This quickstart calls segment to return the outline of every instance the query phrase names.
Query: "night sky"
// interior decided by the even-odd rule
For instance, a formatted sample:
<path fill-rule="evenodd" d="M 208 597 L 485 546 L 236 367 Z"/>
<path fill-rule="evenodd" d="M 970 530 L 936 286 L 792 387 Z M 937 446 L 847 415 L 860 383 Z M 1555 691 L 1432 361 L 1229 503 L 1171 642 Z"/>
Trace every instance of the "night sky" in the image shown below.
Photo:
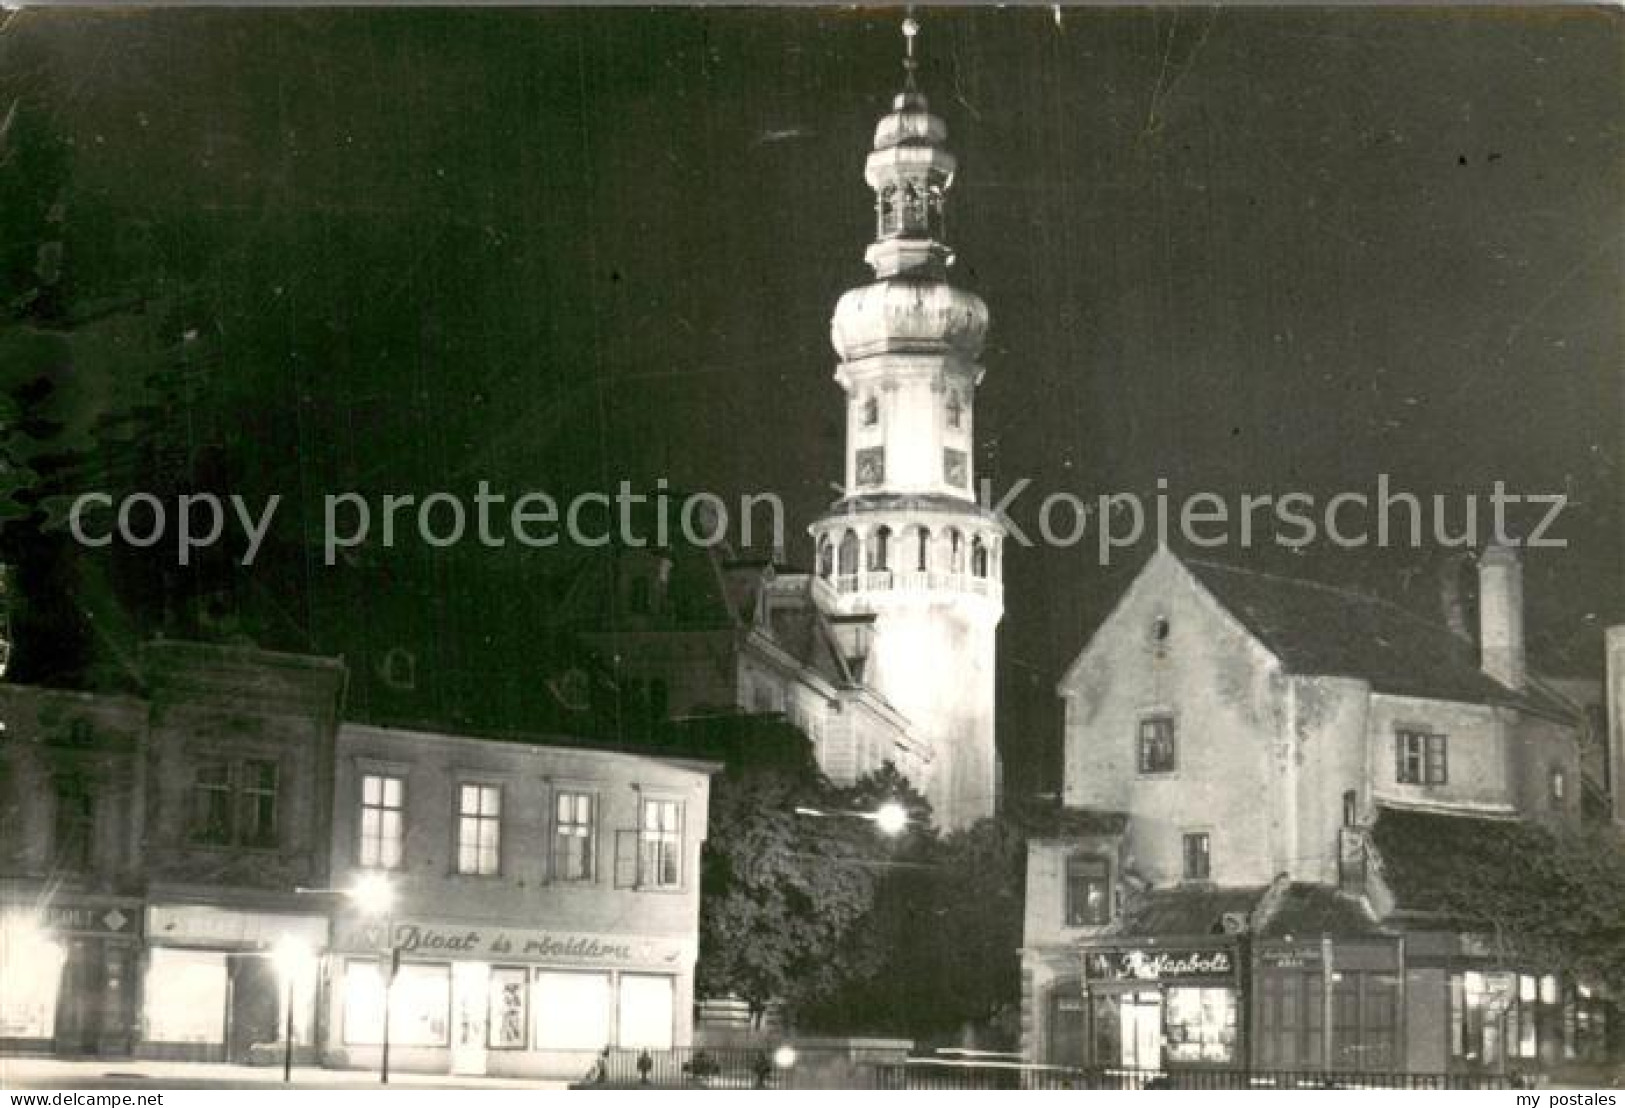
<path fill-rule="evenodd" d="M 792 560 L 809 561 L 804 529 L 841 475 L 842 404 L 827 327 L 837 295 L 864 279 L 872 200 L 861 174 L 873 126 L 902 78 L 896 12 L 675 10 L 609 11 L 10 12 L 0 40 L 0 113 L 15 105 L 8 129 L 60 143 L 52 181 L 31 161 L 7 160 L 11 193 L 60 203 L 71 292 L 80 303 L 163 294 L 209 354 L 191 474 L 202 487 L 289 500 L 259 566 L 210 578 L 265 645 L 345 654 L 357 662 L 357 710 L 367 710 L 369 659 L 396 645 L 413 650 L 427 675 L 419 713 L 455 721 L 540 678 L 534 631 L 560 597 L 543 559 L 483 551 L 373 551 L 329 570 L 314 543 L 323 492 L 553 491 L 669 481 L 674 488 L 780 492 L 792 509 Z M 1374 491 L 1378 472 L 1415 493 L 1568 492 L 1567 549 L 1530 555 L 1528 582 L 1535 659 L 1563 671 L 1597 671 L 1601 625 L 1624 618 L 1621 129 L 1625 71 L 1618 9 L 1472 10 L 925 10 L 921 80 L 961 162 L 948 213 L 958 281 L 984 297 L 994 317 L 976 423 L 981 475 L 1089 497 L 1166 480 L 1176 492 Z M 1001 649 L 1001 737 L 1012 780 L 1031 788 L 1053 773 L 1052 684 L 1149 549 L 1101 567 L 1089 542 L 1072 550 L 1010 550 Z M 1438 550 L 1352 551 L 1219 551 L 1219 557 L 1376 590 L 1435 616 Z M 114 356 L 67 373 L 62 389 L 101 396 Z M 87 589 L 79 607 L 118 603 L 111 593 Z M 197 416 L 177 405 L 170 429 Z"/>

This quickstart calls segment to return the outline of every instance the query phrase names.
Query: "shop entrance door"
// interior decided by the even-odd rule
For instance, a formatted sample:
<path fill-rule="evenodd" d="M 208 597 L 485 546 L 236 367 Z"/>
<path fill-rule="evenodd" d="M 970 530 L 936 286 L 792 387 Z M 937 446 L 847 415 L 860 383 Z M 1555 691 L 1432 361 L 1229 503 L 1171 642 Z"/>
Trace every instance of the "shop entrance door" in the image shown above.
<path fill-rule="evenodd" d="M 1157 1070 L 1162 1067 L 1162 999 L 1159 991 L 1143 991 L 1123 994 L 1120 1007 L 1122 1026 L 1121 1031 L 1122 1065 L 1128 1069 Z"/>
<path fill-rule="evenodd" d="M 1046 1060 L 1052 1065 L 1079 1067 L 1084 1065 L 1084 1042 L 1086 1022 L 1085 1002 L 1078 984 L 1074 982 L 1054 988 L 1051 994 L 1049 1018 L 1049 1040 Z"/>
<path fill-rule="evenodd" d="M 67 941 L 58 997 L 55 1032 L 55 1050 L 60 1055 L 88 1055 L 96 1053 L 101 1035 L 104 983 L 100 944 L 87 939 L 76 939 Z"/>
<path fill-rule="evenodd" d="M 281 1041 L 281 987 L 273 959 L 263 954 L 228 955 L 229 993 L 229 1017 L 227 1025 L 227 1061 L 239 1064 L 251 1063 L 254 1044 L 276 1045 Z"/>

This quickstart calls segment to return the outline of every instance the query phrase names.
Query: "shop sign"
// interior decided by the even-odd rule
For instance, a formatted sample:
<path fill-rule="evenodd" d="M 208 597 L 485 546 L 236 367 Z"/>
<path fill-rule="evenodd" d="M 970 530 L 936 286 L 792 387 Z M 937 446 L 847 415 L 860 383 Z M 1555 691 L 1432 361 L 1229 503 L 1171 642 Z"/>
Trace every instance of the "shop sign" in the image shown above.
<path fill-rule="evenodd" d="M 1322 963 L 1322 952 L 1317 948 L 1305 948 L 1282 950 L 1259 950 L 1256 954 L 1260 965 L 1272 969 L 1286 970 L 1312 968 L 1319 969 Z"/>
<path fill-rule="evenodd" d="M 1235 966 L 1232 951 L 1227 948 L 1156 950 L 1134 949 L 1130 950 L 1091 952 L 1085 955 L 1086 978 L 1099 981 L 1176 980 L 1199 978 L 1227 977 L 1233 974 Z"/>
<path fill-rule="evenodd" d="M 108 935 L 138 937 L 140 933 L 140 908 L 103 905 L 64 905 L 54 904 L 45 906 L 39 913 L 39 924 L 43 929 L 60 934 L 74 934 L 104 936 Z"/>
<path fill-rule="evenodd" d="M 393 945 L 406 957 L 461 958 L 494 961 L 527 961 L 612 966 L 655 966 L 679 964 L 689 952 L 689 943 L 680 938 L 548 931 L 485 925 L 397 921 L 392 927 Z M 356 925 L 340 935 L 339 946 L 344 950 L 374 952 L 383 947 L 381 928 Z"/>

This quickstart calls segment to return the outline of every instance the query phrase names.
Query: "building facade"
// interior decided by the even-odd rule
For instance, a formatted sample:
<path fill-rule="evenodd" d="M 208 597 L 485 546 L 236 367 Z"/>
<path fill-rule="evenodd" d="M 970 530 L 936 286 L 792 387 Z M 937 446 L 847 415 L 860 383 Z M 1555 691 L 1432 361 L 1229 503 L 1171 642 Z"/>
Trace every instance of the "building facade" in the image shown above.
<path fill-rule="evenodd" d="M 1064 794 L 1059 809 L 1033 817 L 1023 958 L 1025 1050 L 1034 1061 L 1153 1070 L 1182 1066 L 1442 1072 L 1552 1067 L 1602 1049 L 1601 998 L 1541 966 L 1508 966 L 1475 935 L 1432 910 L 1430 874 L 1485 864 L 1484 851 L 1513 846 L 1532 827 L 1574 828 L 1581 818 L 1580 761 L 1574 713 L 1521 668 L 1517 561 L 1506 551 L 1482 557 L 1484 663 L 1461 638 L 1391 605 L 1353 592 L 1179 557 L 1162 548 L 1150 560 L 1059 683 L 1066 710 Z"/>
<path fill-rule="evenodd" d="M 280 1059 L 289 1025 L 300 1062 L 369 1067 L 380 1063 L 384 967 L 395 949 L 400 963 L 389 989 L 396 1067 L 442 1072 L 580 1076 L 604 1045 L 673 1046 L 689 1043 L 698 924 L 698 858 L 706 827 L 710 765 L 594 748 L 552 736 L 484 738 L 343 723 L 344 664 L 333 659 L 173 641 L 150 644 L 140 653 L 142 696 L 108 696 L 0 684 L 0 852 L 0 1050 L 247 1063 Z M 362 874 L 384 878 L 395 897 L 386 915 L 370 915 L 353 894 Z"/>
<path fill-rule="evenodd" d="M 351 891 L 365 877 L 388 881 L 391 903 L 381 912 L 341 892 L 334 895 L 334 935 L 324 974 L 323 1053 L 335 1065 L 377 1067 L 380 1059 L 390 952 L 398 951 L 391 1001 L 392 1064 L 409 1069 L 477 1075 L 581 1077 L 603 1047 L 666 1049 L 691 1043 L 699 896 L 699 864 L 713 764 L 580 747 L 487 739 L 346 723 L 340 731 L 332 841 L 334 889 Z"/>

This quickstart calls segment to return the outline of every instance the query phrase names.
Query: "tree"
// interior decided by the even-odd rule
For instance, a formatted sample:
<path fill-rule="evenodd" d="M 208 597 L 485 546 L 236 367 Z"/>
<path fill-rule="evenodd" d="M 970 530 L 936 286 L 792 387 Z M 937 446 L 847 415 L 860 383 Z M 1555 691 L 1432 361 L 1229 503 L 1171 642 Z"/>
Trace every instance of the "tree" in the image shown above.
<path fill-rule="evenodd" d="M 725 752 L 727 769 L 713 782 L 708 837 L 703 857 L 700 953 L 695 979 L 700 996 L 743 998 L 758 1023 L 770 1004 L 781 1002 L 792 1015 L 803 1012 L 844 986 L 859 967 L 853 937 L 871 912 L 882 858 L 876 830 L 863 819 L 823 819 L 798 813 L 797 809 L 837 812 L 848 810 L 849 794 L 831 787 L 818 770 L 806 735 L 780 719 L 748 717 L 711 728 L 711 733 L 685 747 L 693 753 Z"/>

